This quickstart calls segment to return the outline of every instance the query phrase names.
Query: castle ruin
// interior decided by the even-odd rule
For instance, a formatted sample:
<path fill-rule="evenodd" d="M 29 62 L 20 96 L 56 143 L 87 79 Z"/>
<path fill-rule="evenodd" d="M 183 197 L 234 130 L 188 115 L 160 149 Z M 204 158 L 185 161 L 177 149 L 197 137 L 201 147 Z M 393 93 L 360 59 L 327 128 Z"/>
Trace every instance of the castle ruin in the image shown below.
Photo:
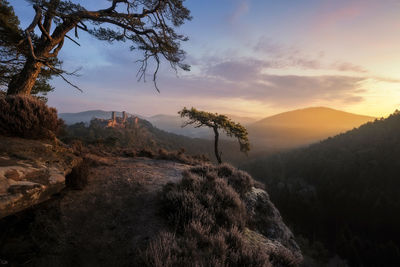
<path fill-rule="evenodd" d="M 124 110 L 122 113 L 122 117 L 117 117 L 116 111 L 112 111 L 110 119 L 102 119 L 96 118 L 92 120 L 92 122 L 104 127 L 105 128 L 124 128 L 129 124 L 127 123 L 132 124 L 136 127 L 137 127 L 139 121 L 138 117 L 128 117 L 128 115 Z"/>

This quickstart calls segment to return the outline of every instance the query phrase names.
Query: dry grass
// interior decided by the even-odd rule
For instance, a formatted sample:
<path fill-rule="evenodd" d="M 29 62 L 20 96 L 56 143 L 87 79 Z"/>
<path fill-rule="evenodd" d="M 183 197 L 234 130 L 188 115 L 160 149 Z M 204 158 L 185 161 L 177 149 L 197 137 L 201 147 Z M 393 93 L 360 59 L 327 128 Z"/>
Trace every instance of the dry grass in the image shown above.
<path fill-rule="evenodd" d="M 57 110 L 49 107 L 43 102 L 34 97 L 28 96 L 0 96 L 0 135 L 13 136 L 32 139 L 53 139 L 63 124 L 62 120 L 58 119 L 57 114 Z"/>
<path fill-rule="evenodd" d="M 210 161 L 209 160 L 205 155 L 197 155 L 193 156 L 185 154 L 185 150 L 181 149 L 177 151 L 168 151 L 164 149 L 160 148 L 158 151 L 158 154 L 157 159 L 168 160 L 177 162 L 189 165 L 196 166 L 200 164 L 203 164 Z"/>

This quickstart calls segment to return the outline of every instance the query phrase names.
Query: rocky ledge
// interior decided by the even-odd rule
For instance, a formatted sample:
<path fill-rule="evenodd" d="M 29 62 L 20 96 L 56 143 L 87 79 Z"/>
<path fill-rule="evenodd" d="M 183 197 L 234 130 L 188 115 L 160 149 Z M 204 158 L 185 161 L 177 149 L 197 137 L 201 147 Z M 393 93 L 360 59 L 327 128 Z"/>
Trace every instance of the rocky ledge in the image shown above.
<path fill-rule="evenodd" d="M 295 265 L 300 264 L 303 260 L 302 252 L 296 242 L 293 234 L 283 221 L 283 220 L 278 210 L 271 201 L 267 192 L 261 189 L 253 187 L 251 191 L 246 194 L 245 202 L 249 218 L 249 229 L 246 228 L 245 235 L 249 243 L 263 247 L 269 255 L 278 254 L 286 254 L 291 256 L 289 257 L 296 260 L 290 264 Z"/>
<path fill-rule="evenodd" d="M 0 136 L 0 219 L 7 216 L 21 211 L 32 206 L 47 200 L 53 195 L 61 191 L 65 186 L 65 176 L 82 160 L 69 150 L 53 142 L 47 141 L 30 140 Z"/>

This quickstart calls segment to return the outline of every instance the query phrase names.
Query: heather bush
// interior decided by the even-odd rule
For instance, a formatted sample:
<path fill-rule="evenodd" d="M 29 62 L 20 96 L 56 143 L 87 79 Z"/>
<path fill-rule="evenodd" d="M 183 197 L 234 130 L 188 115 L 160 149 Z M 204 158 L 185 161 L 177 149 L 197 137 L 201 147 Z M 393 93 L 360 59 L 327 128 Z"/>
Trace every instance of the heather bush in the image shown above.
<path fill-rule="evenodd" d="M 74 189 L 80 190 L 84 188 L 88 183 L 89 170 L 90 166 L 90 161 L 84 158 L 82 162 L 73 168 L 71 172 L 67 175 L 66 176 L 66 186 L 71 188 Z"/>
<path fill-rule="evenodd" d="M 285 248 L 281 247 L 279 247 L 275 250 L 271 251 L 269 258 L 273 266 L 280 267 L 294 267 L 299 266 L 301 262 L 300 263 L 299 259 L 294 257 L 292 253 Z"/>
<path fill-rule="evenodd" d="M 228 184 L 227 180 L 218 177 L 217 172 L 206 172 L 203 176 L 188 171 L 183 174 L 183 180 L 179 184 L 170 183 L 165 186 L 161 197 L 162 213 L 172 229 L 172 233 L 162 232 L 154 239 L 142 254 L 143 260 L 142 265 L 149 266 L 271 266 L 267 254 L 259 247 L 250 246 L 244 239 L 242 231 L 246 225 L 246 219 L 247 215 L 245 207 L 238 193 Z"/>
<path fill-rule="evenodd" d="M 250 191 L 255 184 L 255 183 L 251 176 L 245 172 L 237 169 L 230 165 L 225 163 L 217 166 L 209 164 L 205 164 L 194 167 L 190 169 L 191 172 L 205 177 L 213 173 L 219 177 L 225 179 L 230 186 L 238 193 L 243 197 L 246 193 Z"/>
<path fill-rule="evenodd" d="M 180 150 L 171 152 L 164 149 L 160 148 L 158 152 L 158 156 L 157 157 L 158 159 L 167 160 L 173 161 L 186 164 L 194 164 L 194 160 L 189 156 L 187 156 L 184 154 L 184 150 Z"/>
<path fill-rule="evenodd" d="M 225 180 L 221 179 L 216 176 L 211 174 L 205 177 L 201 177 L 186 171 L 182 180 L 179 184 L 170 183 L 165 186 L 162 199 L 163 209 L 168 215 L 168 219 L 170 224 L 180 230 L 193 221 L 197 221 L 205 225 L 213 226 L 213 231 L 220 227 L 231 228 L 235 226 L 241 229 L 245 226 L 246 214 L 245 207 L 238 194 L 229 186 Z"/>
<path fill-rule="evenodd" d="M 45 103 L 34 97 L 28 96 L 18 96 L 0 96 L 0 135 L 14 136 L 32 139 L 53 139 L 63 124 L 63 121 L 57 117 L 57 109 L 48 107 Z"/>
<path fill-rule="evenodd" d="M 128 157 L 132 157 L 132 158 L 136 157 L 137 154 L 136 151 L 132 150 L 125 150 L 122 152 L 123 156 Z"/>
<path fill-rule="evenodd" d="M 152 241 L 147 249 L 143 254 L 143 260 L 140 264 L 146 266 L 164 267 L 181 266 L 237 266 L 262 267 L 271 266 L 268 255 L 259 247 L 252 247 L 247 244 L 243 238 L 242 234 L 237 228 L 233 228 L 228 231 L 222 228 L 216 233 L 210 234 L 209 227 L 193 222 L 186 227 L 183 235 L 178 235 L 166 232 L 159 234 L 156 239 Z"/>
<path fill-rule="evenodd" d="M 154 158 L 155 157 L 154 152 L 148 149 L 142 148 L 144 149 L 142 149 L 137 152 L 137 156 L 142 157 Z"/>

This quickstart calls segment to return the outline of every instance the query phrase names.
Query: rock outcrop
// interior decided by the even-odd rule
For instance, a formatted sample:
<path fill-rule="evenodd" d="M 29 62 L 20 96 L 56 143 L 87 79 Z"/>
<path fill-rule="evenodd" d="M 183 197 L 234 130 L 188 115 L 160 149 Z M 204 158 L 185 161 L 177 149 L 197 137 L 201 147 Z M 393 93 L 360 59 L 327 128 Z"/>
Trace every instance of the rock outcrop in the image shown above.
<path fill-rule="evenodd" d="M 246 236 L 250 243 L 258 244 L 265 248 L 269 254 L 276 252 L 287 253 L 299 264 L 303 259 L 301 251 L 294 238 L 294 235 L 284 222 L 278 210 L 271 201 L 267 192 L 261 189 L 253 187 L 251 191 L 246 194 L 245 202 L 248 214 L 250 218 L 249 221 L 249 228 L 246 232 Z"/>
<path fill-rule="evenodd" d="M 0 218 L 16 213 L 37 204 L 49 199 L 51 196 L 60 191 L 65 187 L 65 176 L 82 160 L 67 149 L 49 142 L 16 138 L 12 138 L 1 136 L 0 139 Z"/>

